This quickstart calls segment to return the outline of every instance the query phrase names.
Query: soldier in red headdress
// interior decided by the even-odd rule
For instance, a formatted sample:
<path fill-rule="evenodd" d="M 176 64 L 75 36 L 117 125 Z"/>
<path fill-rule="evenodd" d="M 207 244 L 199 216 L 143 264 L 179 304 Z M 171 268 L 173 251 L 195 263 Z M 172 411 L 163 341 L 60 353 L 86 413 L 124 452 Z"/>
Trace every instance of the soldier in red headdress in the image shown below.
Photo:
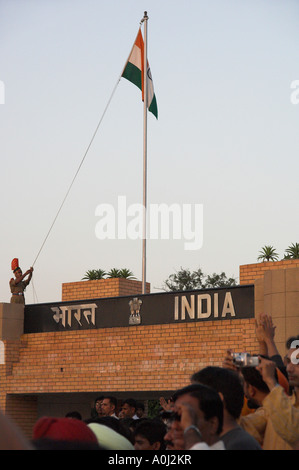
<path fill-rule="evenodd" d="M 12 295 L 10 302 L 20 304 L 25 304 L 24 292 L 26 288 L 30 282 L 32 277 L 33 269 L 32 267 L 23 274 L 21 268 L 19 267 L 19 263 L 16 257 L 12 262 L 11 267 L 15 276 L 15 278 L 10 279 L 10 288 Z M 27 275 L 28 277 L 25 281 L 24 279 Z"/>

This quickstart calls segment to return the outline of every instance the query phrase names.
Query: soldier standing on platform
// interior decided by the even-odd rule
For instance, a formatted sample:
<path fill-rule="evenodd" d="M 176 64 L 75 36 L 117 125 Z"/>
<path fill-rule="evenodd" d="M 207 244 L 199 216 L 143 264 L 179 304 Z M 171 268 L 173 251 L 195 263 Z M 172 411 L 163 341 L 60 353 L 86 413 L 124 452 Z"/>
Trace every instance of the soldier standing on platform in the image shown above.
<path fill-rule="evenodd" d="M 11 262 L 11 267 L 15 276 L 15 279 L 12 278 L 10 281 L 10 288 L 12 295 L 10 302 L 20 304 L 25 304 L 24 292 L 26 288 L 30 282 L 32 277 L 33 269 L 32 267 L 23 274 L 21 269 L 19 266 L 19 262 L 16 258 Z M 24 279 L 27 275 L 28 277 L 25 281 Z"/>

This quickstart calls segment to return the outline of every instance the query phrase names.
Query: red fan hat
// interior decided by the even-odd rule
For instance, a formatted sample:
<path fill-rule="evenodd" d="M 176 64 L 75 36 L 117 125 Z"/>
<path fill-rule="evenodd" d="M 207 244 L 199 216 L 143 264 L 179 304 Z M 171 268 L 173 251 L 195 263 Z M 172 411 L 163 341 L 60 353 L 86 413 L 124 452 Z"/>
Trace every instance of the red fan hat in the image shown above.
<path fill-rule="evenodd" d="M 12 271 L 15 271 L 18 267 L 19 269 L 19 260 L 16 258 L 14 258 L 11 263 L 11 267 Z"/>
<path fill-rule="evenodd" d="M 76 419 L 68 418 L 64 418 L 42 417 L 36 423 L 33 430 L 33 439 L 47 438 L 57 440 L 71 441 L 88 442 L 97 442 L 97 438 L 90 428 L 83 421 Z"/>

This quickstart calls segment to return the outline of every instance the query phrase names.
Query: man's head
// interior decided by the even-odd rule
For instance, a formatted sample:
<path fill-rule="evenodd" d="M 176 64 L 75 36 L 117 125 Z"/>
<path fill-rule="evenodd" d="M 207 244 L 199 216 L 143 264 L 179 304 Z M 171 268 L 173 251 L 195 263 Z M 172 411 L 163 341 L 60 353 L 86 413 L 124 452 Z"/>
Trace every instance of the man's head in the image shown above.
<path fill-rule="evenodd" d="M 21 277 L 22 275 L 22 271 L 20 267 L 17 267 L 14 271 L 15 278 L 17 279 Z"/>
<path fill-rule="evenodd" d="M 148 419 L 141 422 L 136 427 L 134 434 L 135 443 L 134 446 L 136 450 L 164 450 L 165 448 L 164 437 L 166 433 L 166 427 L 162 421 L 153 419 Z"/>
<path fill-rule="evenodd" d="M 164 437 L 165 444 L 166 450 L 185 450 L 184 440 L 184 436 L 182 426 L 181 426 L 177 416 L 175 416 L 175 413 L 169 413 L 169 418 L 165 419 L 166 425 L 166 433 Z"/>
<path fill-rule="evenodd" d="M 224 408 L 229 415 L 235 419 L 238 419 L 242 411 L 244 400 L 244 393 L 242 384 L 238 375 L 235 371 L 219 367 L 208 366 L 192 375 L 191 380 L 192 383 L 199 383 L 211 387 L 219 393 L 223 403 Z"/>
<path fill-rule="evenodd" d="M 254 367 L 247 366 L 241 368 L 241 372 L 244 380 L 244 393 L 247 399 L 251 401 L 254 404 L 260 406 L 264 398 L 268 395 L 270 391 L 267 385 L 264 381 L 260 372 Z M 277 373 L 276 376 L 277 379 Z"/>
<path fill-rule="evenodd" d="M 295 336 L 288 339 L 286 345 L 288 350 L 285 357 L 285 361 L 289 382 L 290 387 L 299 387 L 299 336 Z"/>
<path fill-rule="evenodd" d="M 192 384 L 176 392 L 173 397 L 175 410 L 179 410 L 180 406 L 184 404 L 191 406 L 196 414 L 198 428 L 201 433 L 203 441 L 210 445 L 218 441 L 222 430 L 223 422 L 223 405 L 219 395 L 214 389 L 201 384 Z"/>
<path fill-rule="evenodd" d="M 115 397 L 111 396 L 107 397 L 105 397 L 101 402 L 101 412 L 102 416 L 110 416 L 115 413 L 117 405 L 117 400 Z"/>
<path fill-rule="evenodd" d="M 136 411 L 136 402 L 134 399 L 130 399 L 130 398 L 123 402 L 122 409 L 122 416 L 125 418 L 131 418 L 135 415 Z"/>
<path fill-rule="evenodd" d="M 102 412 L 101 407 L 102 401 L 104 397 L 102 396 L 100 396 L 95 399 L 95 403 L 94 407 L 96 412 L 98 416 L 102 416 Z"/>
<path fill-rule="evenodd" d="M 136 405 L 136 414 L 138 418 L 143 418 L 145 415 L 145 407 L 143 403 L 141 402 L 137 402 Z"/>

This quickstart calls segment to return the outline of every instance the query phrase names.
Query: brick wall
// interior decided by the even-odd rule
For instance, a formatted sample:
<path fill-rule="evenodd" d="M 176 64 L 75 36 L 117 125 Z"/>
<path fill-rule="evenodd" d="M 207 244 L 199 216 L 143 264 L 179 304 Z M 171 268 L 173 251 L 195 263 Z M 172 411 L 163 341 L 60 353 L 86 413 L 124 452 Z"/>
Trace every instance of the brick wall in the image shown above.
<path fill-rule="evenodd" d="M 294 263 L 292 267 L 283 267 L 283 269 L 274 269 L 266 271 L 263 278 L 255 280 L 255 315 L 257 316 L 262 313 L 266 313 L 271 316 L 276 327 L 275 334 L 275 342 L 281 356 L 284 357 L 286 352 L 286 342 L 289 337 L 299 335 L 299 265 Z"/>
<path fill-rule="evenodd" d="M 38 401 L 37 396 L 15 395 L 7 395 L 6 400 L 6 414 L 11 417 L 13 417 L 13 422 L 21 429 L 25 436 L 27 436 L 30 440 L 32 437 L 32 431 L 35 424 L 37 420 L 37 403 Z"/>
<path fill-rule="evenodd" d="M 295 268 L 299 267 L 299 259 L 292 260 L 285 260 L 274 262 L 270 261 L 244 265 L 239 266 L 239 273 L 240 285 L 252 284 L 256 279 L 260 279 L 264 277 L 265 272 L 271 270 L 275 270 L 291 268 Z"/>
<path fill-rule="evenodd" d="M 247 319 L 158 325 L 65 332 L 43 333 L 23 335 L 19 343 L 7 344 L 15 360 L 7 367 L 5 378 L 0 384 L 1 407 L 15 419 L 26 434 L 30 436 L 32 425 L 36 416 L 36 395 L 50 393 L 101 392 L 135 391 L 157 391 L 157 398 L 160 390 L 174 390 L 189 383 L 190 375 L 197 370 L 207 365 L 221 365 L 227 348 L 231 348 L 240 351 L 257 352 L 257 346 L 254 331 L 254 319 Z M 25 405 L 23 419 L 21 410 Z M 32 416 L 28 421 L 28 411 Z M 27 402 L 22 398 L 27 395 Z"/>
<path fill-rule="evenodd" d="M 109 279 L 81 281 L 62 284 L 62 301 L 67 301 L 82 300 L 106 297 L 113 297 L 117 296 L 141 294 L 142 292 L 142 283 L 141 281 L 118 278 L 113 278 Z M 150 293 L 150 284 L 146 283 L 146 293 Z"/>
<path fill-rule="evenodd" d="M 255 336 L 255 319 L 234 320 L 204 321 L 155 325 L 146 325 L 41 333 L 24 334 L 17 340 L 4 339 L 6 354 L 5 365 L 0 365 L 0 408 L 14 419 L 26 435 L 31 439 L 33 425 L 37 418 L 39 397 L 49 394 L 103 393 L 107 392 L 112 393 L 117 397 L 119 393 L 132 392 L 155 392 L 158 399 L 161 390 L 172 391 L 189 383 L 191 374 L 208 365 L 221 365 L 227 349 L 231 348 L 237 351 L 257 352 L 258 345 Z M 109 279 L 62 284 L 62 300 L 64 301 L 137 294 L 141 292 L 141 282 L 123 279 Z"/>
<path fill-rule="evenodd" d="M 189 383 L 190 375 L 199 369 L 208 365 L 221 365 L 227 348 L 255 353 L 259 350 L 255 335 L 255 318 L 239 320 L 226 320 L 155 325 L 146 325 L 44 333 L 24 334 L 13 339 L 2 337 L 5 347 L 5 364 L 0 365 L 0 408 L 12 417 L 28 437 L 32 437 L 32 428 L 38 414 L 38 398 L 50 394 L 103 393 L 107 392 L 115 394 L 126 392 L 156 392 L 158 398 L 160 390 L 174 390 Z M 276 287 L 282 290 L 286 284 L 286 296 L 290 290 L 291 300 L 296 292 L 297 297 L 298 270 L 284 268 L 299 267 L 299 260 L 262 263 L 240 267 L 240 284 L 252 284 L 256 278 L 255 296 L 256 312 L 271 302 L 274 318 L 277 298 Z M 141 282 L 122 279 L 110 279 L 62 284 L 62 300 L 66 301 L 137 294 L 141 292 Z M 264 271 L 282 269 L 286 278 L 284 285 L 279 280 L 263 281 Z M 298 324 L 299 313 L 292 310 L 291 315 Z M 287 325 L 289 321 L 286 307 L 286 314 L 283 322 Z M 281 277 L 280 271 L 275 271 L 275 276 Z"/>

